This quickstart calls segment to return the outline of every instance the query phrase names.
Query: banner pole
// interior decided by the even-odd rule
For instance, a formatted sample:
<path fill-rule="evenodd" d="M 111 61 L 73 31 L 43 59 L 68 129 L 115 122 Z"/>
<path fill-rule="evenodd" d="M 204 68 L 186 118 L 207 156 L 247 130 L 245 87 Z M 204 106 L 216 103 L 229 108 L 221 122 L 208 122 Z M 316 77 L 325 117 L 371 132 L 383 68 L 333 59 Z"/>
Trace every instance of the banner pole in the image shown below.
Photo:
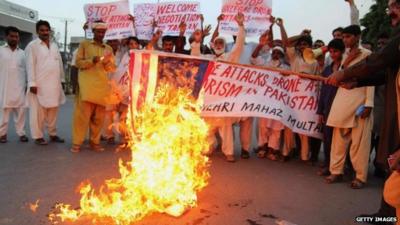
<path fill-rule="evenodd" d="M 319 75 L 308 74 L 290 71 L 291 70 L 287 70 L 276 68 L 268 67 L 253 65 L 248 65 L 230 62 L 222 60 L 218 60 L 216 61 L 220 62 L 237 65 L 239 66 L 253 68 L 262 69 L 266 70 L 265 69 L 280 73 L 282 75 L 286 76 L 291 75 L 295 75 L 302 78 L 305 78 L 314 80 L 323 81 L 327 80 L 327 78 L 325 78 Z"/>

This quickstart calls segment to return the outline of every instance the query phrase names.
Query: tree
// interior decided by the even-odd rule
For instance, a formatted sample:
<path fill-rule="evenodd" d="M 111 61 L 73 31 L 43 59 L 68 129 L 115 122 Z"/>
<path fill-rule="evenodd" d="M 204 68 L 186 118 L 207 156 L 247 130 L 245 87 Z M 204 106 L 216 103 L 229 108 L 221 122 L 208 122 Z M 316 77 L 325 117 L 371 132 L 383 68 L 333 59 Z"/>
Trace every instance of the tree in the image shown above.
<path fill-rule="evenodd" d="M 391 29 L 390 20 L 389 16 L 386 14 L 386 11 L 388 0 L 375 0 L 375 4 L 371 6 L 370 10 L 360 21 L 362 26 L 366 27 L 365 28 L 362 33 L 362 39 L 366 41 L 369 41 L 373 43 L 376 43 L 377 38 L 381 33 L 385 32 L 389 34 L 390 34 Z"/>

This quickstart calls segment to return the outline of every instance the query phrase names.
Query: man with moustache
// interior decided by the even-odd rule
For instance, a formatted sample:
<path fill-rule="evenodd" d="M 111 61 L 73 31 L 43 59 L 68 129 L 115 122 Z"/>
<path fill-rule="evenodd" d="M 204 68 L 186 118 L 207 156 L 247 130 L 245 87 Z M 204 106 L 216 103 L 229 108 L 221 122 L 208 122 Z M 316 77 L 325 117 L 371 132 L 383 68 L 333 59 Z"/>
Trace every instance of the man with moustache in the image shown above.
<path fill-rule="evenodd" d="M 78 80 L 79 88 L 79 92 L 76 97 L 74 109 L 72 133 L 72 139 L 73 145 L 70 151 L 74 153 L 80 152 L 83 143 L 88 129 L 90 129 L 90 147 L 93 151 L 100 152 L 105 150 L 100 144 L 101 131 L 104 123 L 105 107 L 108 104 L 112 104 L 111 93 L 111 88 L 109 84 L 108 73 L 114 72 L 116 67 L 112 48 L 108 45 L 104 44 L 103 41 L 107 28 L 107 24 L 102 21 L 97 21 L 92 24 L 92 28 L 94 36 L 93 40 L 85 40 L 80 43 L 76 59 L 76 65 L 79 70 Z"/>
<path fill-rule="evenodd" d="M 396 93 L 399 98 L 399 90 L 398 77 L 400 52 L 399 48 L 400 42 L 400 0 L 389 0 L 387 13 L 391 18 L 391 22 L 393 29 L 391 37 L 386 46 L 369 56 L 359 63 L 343 71 L 336 72 L 328 79 L 327 83 L 336 86 L 344 82 L 351 83 L 357 82 L 358 86 L 365 86 L 379 84 L 383 82 L 386 84 L 385 99 L 384 119 L 380 133 L 380 138 L 378 149 L 379 154 L 377 160 L 378 162 L 383 163 L 389 169 L 387 158 L 391 155 L 397 156 L 397 161 L 400 156 L 399 152 L 400 146 L 399 123 L 398 109 L 399 105 L 399 100 L 395 98 Z M 380 209 L 377 213 L 370 215 L 361 215 L 364 216 L 395 216 L 395 209 L 388 204 L 383 198 Z M 399 177 L 398 173 L 394 172 L 391 176 L 393 178 Z M 373 221 L 371 224 L 386 224 Z M 389 189 L 394 186 L 388 185 L 386 189 Z M 397 199 L 400 199 L 399 193 L 397 193 Z M 398 212 L 398 219 L 400 216 Z M 395 205 L 391 202 L 394 207 Z M 391 196 L 395 198 L 396 196 Z"/>
<path fill-rule="evenodd" d="M 44 127 L 46 123 L 51 142 L 63 143 L 65 140 L 57 136 L 57 132 L 56 125 L 59 106 L 65 103 L 65 96 L 62 87 L 62 82 L 64 82 L 64 75 L 63 64 L 57 44 L 50 40 L 50 34 L 51 30 L 50 25 L 47 21 L 39 20 L 36 24 L 36 30 L 39 38 L 29 43 L 25 50 L 26 56 L 26 68 L 28 76 L 28 91 L 27 96 L 30 109 L 29 114 L 31 134 L 37 145 L 46 145 L 48 144 L 44 137 Z"/>
<path fill-rule="evenodd" d="M 10 26 L 5 29 L 7 44 L 4 46 L 0 47 L 0 143 L 7 143 L 7 134 L 9 118 L 12 113 L 14 113 L 15 128 L 21 142 L 27 142 L 28 138 L 26 137 L 24 128 L 25 124 L 25 114 L 26 110 L 25 103 L 26 76 L 25 61 L 25 54 L 23 50 L 18 47 L 20 31 L 15 27 Z"/>

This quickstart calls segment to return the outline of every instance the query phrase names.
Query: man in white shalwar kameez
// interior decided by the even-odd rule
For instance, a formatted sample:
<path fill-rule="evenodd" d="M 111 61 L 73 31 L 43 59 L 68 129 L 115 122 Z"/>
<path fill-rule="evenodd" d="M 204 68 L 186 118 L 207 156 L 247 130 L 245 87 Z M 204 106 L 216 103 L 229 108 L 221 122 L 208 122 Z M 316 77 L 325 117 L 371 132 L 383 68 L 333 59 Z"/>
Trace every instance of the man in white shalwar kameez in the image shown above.
<path fill-rule="evenodd" d="M 233 129 L 232 127 L 233 123 L 240 121 L 241 118 L 225 117 L 206 117 L 205 120 L 209 126 L 209 141 L 212 150 L 216 140 L 215 135 L 217 130 L 222 140 L 222 144 L 221 148 L 228 162 L 235 162 L 234 151 Z M 206 57 L 211 58 L 215 60 L 221 60 L 235 63 L 239 63 L 240 57 L 243 51 L 245 40 L 244 15 L 240 13 L 236 15 L 235 19 L 239 27 L 236 43 L 230 52 L 225 52 L 226 42 L 224 38 L 220 37 L 216 37 L 212 43 L 212 47 L 215 54 L 211 55 L 203 55 Z M 192 49 L 193 52 L 200 52 L 200 49 Z M 197 48 L 200 48 L 200 45 L 197 45 Z"/>
<path fill-rule="evenodd" d="M 16 132 L 19 137 L 21 142 L 27 142 L 28 140 L 25 134 L 25 114 L 26 110 L 25 103 L 26 76 L 25 63 L 25 55 L 23 50 L 18 47 L 20 31 L 15 27 L 7 27 L 5 32 L 7 43 L 5 46 L 0 47 L 0 143 L 7 143 L 7 134 L 9 118 L 12 113 L 14 113 L 14 120 Z"/>
<path fill-rule="evenodd" d="M 62 82 L 64 82 L 64 75 L 63 64 L 59 50 L 56 43 L 51 42 L 50 37 L 50 26 L 48 22 L 40 20 L 36 25 L 36 30 L 39 37 L 28 44 L 25 50 L 26 56 L 26 66 L 28 77 L 28 90 L 27 95 L 30 111 L 29 115 L 31 134 L 37 145 L 47 145 L 47 142 L 44 138 L 44 126 L 47 125 L 47 130 L 51 141 L 53 142 L 64 143 L 63 139 L 57 136 L 56 124 L 59 106 L 65 103 L 65 96 L 62 87 Z"/>
<path fill-rule="evenodd" d="M 259 118 L 258 123 L 258 157 L 263 158 L 267 157 L 269 159 L 275 161 L 279 159 L 281 142 L 282 130 L 284 130 L 284 125 L 280 121 L 268 118 Z M 290 69 L 289 65 L 285 64 L 284 59 L 285 55 L 284 50 L 282 47 L 277 46 L 272 49 L 271 59 L 267 61 L 259 55 L 259 51 L 255 50 L 252 58 L 251 59 L 252 64 L 260 66 L 265 66 L 271 68 L 278 68 L 286 70 Z M 260 38 L 260 47 L 257 49 L 261 49 L 261 46 L 264 46 L 268 44 L 268 39 L 264 38 Z"/>

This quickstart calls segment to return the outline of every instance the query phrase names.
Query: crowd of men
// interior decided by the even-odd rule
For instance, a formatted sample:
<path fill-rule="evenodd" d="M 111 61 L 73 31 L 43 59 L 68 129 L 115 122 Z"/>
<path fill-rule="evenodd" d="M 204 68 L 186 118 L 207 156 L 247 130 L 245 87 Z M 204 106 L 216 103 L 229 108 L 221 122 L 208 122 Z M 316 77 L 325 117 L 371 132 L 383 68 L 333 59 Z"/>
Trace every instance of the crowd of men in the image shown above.
<path fill-rule="evenodd" d="M 370 43 L 362 43 L 357 8 L 353 1 L 349 0 L 351 15 L 350 25 L 333 29 L 332 39 L 327 45 L 321 40 L 313 41 L 310 30 L 305 30 L 299 35 L 288 37 L 282 19 L 271 17 L 271 26 L 259 38 L 259 44 L 246 43 L 244 15 L 239 12 L 235 17 L 239 30 L 232 43 L 228 43 L 218 32 L 220 22 L 225 18 L 221 14 L 209 45 L 203 43 L 210 33 L 211 27 L 203 28 L 203 17 L 200 29 L 195 30 L 189 38 L 189 45 L 186 44 L 186 23 L 180 23 L 180 36 L 162 36 L 162 30 L 155 30 L 152 40 L 146 41 L 133 37 L 121 40 L 103 40 L 108 26 L 104 21 L 95 21 L 91 27 L 94 36 L 92 40 L 84 40 L 74 53 L 71 79 L 75 95 L 72 128 L 72 143 L 71 152 L 79 153 L 88 133 L 90 149 L 99 152 L 104 151 L 101 141 L 105 141 L 109 144 L 115 144 L 119 134 L 119 147 L 127 147 L 125 123 L 129 104 L 129 93 L 120 85 L 120 81 L 128 79 L 126 73 L 116 73 L 127 68 L 129 61 L 129 50 L 143 49 L 205 57 L 211 59 L 288 70 L 327 78 L 328 82 L 322 85 L 317 112 L 324 126 L 322 140 L 295 133 L 279 121 L 265 118 L 203 118 L 209 126 L 209 136 L 210 148 L 204 154 L 210 154 L 219 147 L 229 162 L 235 162 L 233 125 L 237 124 L 240 128 L 241 159 L 250 158 L 253 124 L 257 125 L 257 157 L 284 162 L 298 156 L 304 163 L 320 166 L 319 175 L 324 176 L 327 183 L 341 182 L 345 173 L 355 174 L 350 186 L 353 190 L 363 188 L 367 182 L 371 151 L 375 151 L 375 175 L 386 179 L 392 173 L 385 189 L 385 198 L 377 215 L 392 216 L 400 213 L 398 172 L 390 171 L 399 170 L 400 146 L 398 107 L 399 81 L 396 75 L 399 68 L 400 20 L 400 1 L 390 0 L 388 10 L 394 29 L 391 39 L 385 32 L 379 35 L 376 48 Z M 46 128 L 51 142 L 63 143 L 64 139 L 58 136 L 56 126 L 59 108 L 65 101 L 62 83 L 65 82 L 63 65 L 57 45 L 50 40 L 50 23 L 41 20 L 35 25 L 38 37 L 23 50 L 18 47 L 20 31 L 15 27 L 6 27 L 7 44 L 0 49 L 0 143 L 6 143 L 9 118 L 13 114 L 16 131 L 22 142 L 29 142 L 25 130 L 25 111 L 29 107 L 29 124 L 31 137 L 37 145 L 48 145 L 44 135 Z M 282 39 L 274 39 L 273 26 L 278 26 Z M 323 142 L 323 162 L 318 164 L 319 154 Z"/>

